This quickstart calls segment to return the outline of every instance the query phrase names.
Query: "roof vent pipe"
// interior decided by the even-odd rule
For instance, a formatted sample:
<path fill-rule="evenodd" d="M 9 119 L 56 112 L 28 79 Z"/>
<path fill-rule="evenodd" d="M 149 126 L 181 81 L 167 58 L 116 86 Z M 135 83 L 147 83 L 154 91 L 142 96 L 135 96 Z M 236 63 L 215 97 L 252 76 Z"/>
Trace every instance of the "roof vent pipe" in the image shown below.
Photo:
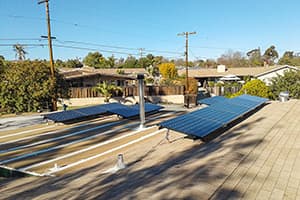
<path fill-rule="evenodd" d="M 140 125 L 139 129 L 141 129 L 145 128 L 145 108 L 144 91 L 144 75 L 142 74 L 138 74 L 137 77 L 138 81 L 139 93 L 139 97 L 140 113 Z"/>

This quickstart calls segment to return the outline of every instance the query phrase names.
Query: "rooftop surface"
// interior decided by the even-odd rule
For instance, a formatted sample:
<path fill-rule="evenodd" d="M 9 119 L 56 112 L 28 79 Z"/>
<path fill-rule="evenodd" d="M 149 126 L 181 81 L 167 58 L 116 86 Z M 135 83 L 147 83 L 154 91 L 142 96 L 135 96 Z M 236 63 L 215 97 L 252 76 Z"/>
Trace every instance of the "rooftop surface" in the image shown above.
<path fill-rule="evenodd" d="M 189 76 L 194 77 L 203 77 L 201 78 L 208 77 L 222 77 L 227 75 L 246 76 L 256 76 L 274 71 L 284 68 L 298 69 L 296 68 L 298 67 L 286 66 L 271 66 L 267 67 L 245 67 L 229 68 L 224 72 L 218 72 L 217 69 L 213 68 L 208 68 L 194 69 L 190 68 L 189 71 Z M 185 69 L 180 69 L 182 70 L 178 70 L 178 74 L 181 75 L 185 74 Z"/>
<path fill-rule="evenodd" d="M 158 134 L 139 143 L 126 148 L 117 153 L 122 153 L 127 167 L 115 173 L 105 173 L 116 164 L 116 154 L 95 161 L 93 165 L 87 166 L 83 169 L 55 177 L 33 177 L 17 179 L 13 178 L 0 180 L 1 199 L 58 199 L 256 199 L 300 199 L 300 115 L 300 100 L 291 100 L 283 103 L 272 102 L 209 143 L 185 139 L 183 134 L 171 131 L 170 136 L 171 143 L 165 140 L 165 133 Z"/>

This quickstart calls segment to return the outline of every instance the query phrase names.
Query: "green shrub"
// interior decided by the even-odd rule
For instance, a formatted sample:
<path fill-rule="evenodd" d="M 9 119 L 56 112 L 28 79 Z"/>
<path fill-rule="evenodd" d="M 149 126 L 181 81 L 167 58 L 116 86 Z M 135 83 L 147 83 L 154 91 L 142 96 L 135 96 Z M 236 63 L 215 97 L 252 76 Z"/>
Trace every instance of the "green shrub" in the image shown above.
<path fill-rule="evenodd" d="M 283 91 L 288 91 L 290 95 L 291 99 L 292 98 L 300 99 L 300 71 L 286 71 L 283 76 L 281 75 L 279 75 L 271 80 L 271 83 L 270 88 L 272 92 L 275 97 L 278 97 L 279 93 Z"/>
<path fill-rule="evenodd" d="M 243 86 L 240 91 L 230 96 L 233 97 L 238 96 L 243 94 L 247 94 L 261 97 L 268 98 L 273 98 L 273 96 L 269 87 L 262 81 L 258 79 L 256 79 L 248 82 L 244 85 Z"/>
<path fill-rule="evenodd" d="M 59 97 L 68 97 L 68 86 L 60 75 L 56 71 L 56 78 L 54 82 L 50 77 L 50 70 L 48 63 L 41 61 L 31 61 L 27 60 L 25 61 L 15 62 L 11 62 L 7 63 L 7 68 L 5 68 L 4 72 L 0 74 L 1 81 L 0 84 L 0 109 L 7 113 L 30 112 L 39 110 L 46 107 L 51 104 L 51 100 L 53 97 L 57 99 Z"/>

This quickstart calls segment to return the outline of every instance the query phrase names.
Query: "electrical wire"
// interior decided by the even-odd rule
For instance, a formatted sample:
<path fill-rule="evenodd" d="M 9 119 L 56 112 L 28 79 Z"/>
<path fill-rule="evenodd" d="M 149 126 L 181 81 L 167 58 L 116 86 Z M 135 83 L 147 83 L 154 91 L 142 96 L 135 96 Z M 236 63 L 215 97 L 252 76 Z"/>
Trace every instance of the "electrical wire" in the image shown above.
<path fill-rule="evenodd" d="M 75 46 L 61 45 L 57 44 L 53 44 L 53 46 L 58 47 L 73 49 L 83 50 L 96 51 L 104 52 L 109 53 L 123 54 L 128 55 L 134 55 L 138 56 L 139 54 L 130 53 L 126 52 L 115 51 L 107 50 L 93 48 L 79 47 Z"/>

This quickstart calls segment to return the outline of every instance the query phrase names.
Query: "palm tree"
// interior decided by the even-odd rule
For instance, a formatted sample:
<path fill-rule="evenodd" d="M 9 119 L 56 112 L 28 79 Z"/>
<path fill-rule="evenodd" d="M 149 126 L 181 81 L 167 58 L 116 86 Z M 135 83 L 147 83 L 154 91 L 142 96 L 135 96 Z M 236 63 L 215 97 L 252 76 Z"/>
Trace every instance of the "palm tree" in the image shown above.
<path fill-rule="evenodd" d="M 19 44 L 15 44 L 14 46 L 13 44 L 13 49 L 16 53 L 16 57 L 18 57 L 18 60 L 25 60 L 25 54 L 27 54 L 27 53 L 24 48 L 24 46 Z"/>
<path fill-rule="evenodd" d="M 113 84 L 109 84 L 105 81 L 102 83 L 96 84 L 98 85 L 93 88 L 93 89 L 103 95 L 105 99 L 104 98 L 104 102 L 109 102 L 109 100 L 114 92 L 122 91 L 122 88 L 117 86 Z"/>

